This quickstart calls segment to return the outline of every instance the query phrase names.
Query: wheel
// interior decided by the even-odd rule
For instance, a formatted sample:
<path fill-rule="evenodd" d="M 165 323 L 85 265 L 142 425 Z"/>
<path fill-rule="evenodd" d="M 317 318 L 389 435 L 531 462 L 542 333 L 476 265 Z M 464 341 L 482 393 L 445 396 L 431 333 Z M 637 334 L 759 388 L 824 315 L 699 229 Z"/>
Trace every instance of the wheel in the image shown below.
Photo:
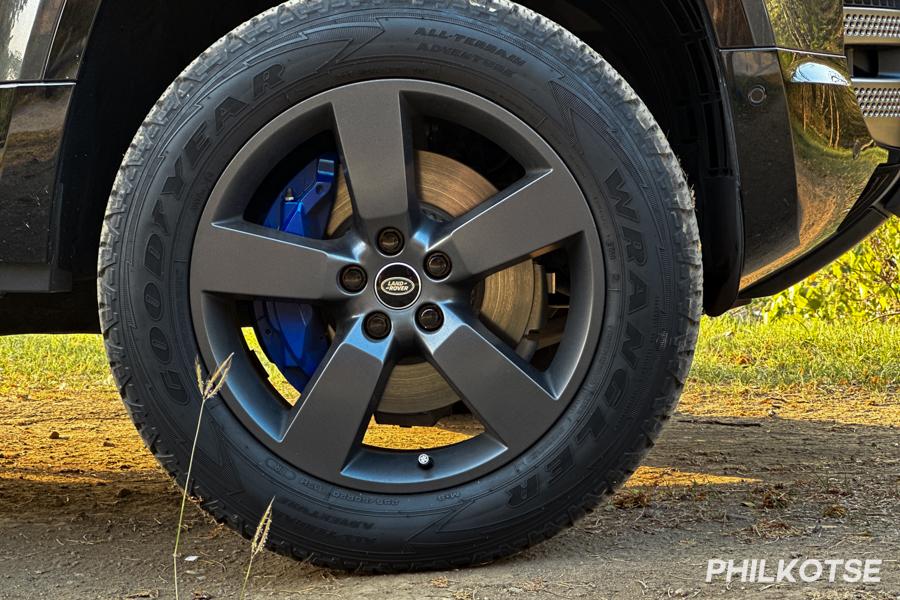
<path fill-rule="evenodd" d="M 206 404 L 190 489 L 213 516 L 248 536 L 274 497 L 271 549 L 328 567 L 385 571 L 450 567 L 490 561 L 546 539 L 583 514 L 630 476 L 673 409 L 693 357 L 701 302 L 700 248 L 691 197 L 676 159 L 648 110 L 607 63 L 562 28 L 511 2 L 449 3 L 433 0 L 336 3 L 294 1 L 270 10 L 235 30 L 199 57 L 161 98 L 138 133 L 124 161 L 109 203 L 101 246 L 99 296 L 106 348 L 127 407 L 149 448 L 180 485 L 184 484 L 201 399 L 193 377 L 195 359 L 207 374 L 232 353 L 235 357 L 221 394 Z"/>

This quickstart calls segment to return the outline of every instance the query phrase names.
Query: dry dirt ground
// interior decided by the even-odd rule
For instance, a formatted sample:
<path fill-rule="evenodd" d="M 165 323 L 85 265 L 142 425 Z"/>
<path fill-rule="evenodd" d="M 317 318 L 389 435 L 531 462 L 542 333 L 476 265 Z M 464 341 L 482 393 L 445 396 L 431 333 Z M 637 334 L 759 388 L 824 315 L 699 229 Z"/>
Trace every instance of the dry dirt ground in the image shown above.
<path fill-rule="evenodd" d="M 568 532 L 517 557 L 477 569 L 395 576 L 363 576 L 325 571 L 269 554 L 260 555 L 254 564 L 250 598 L 400 598 L 502 599 L 707 597 L 896 598 L 900 596 L 900 411 L 896 395 L 857 391 L 804 389 L 780 393 L 695 386 L 688 392 L 677 415 L 637 476 L 612 500 Z M 145 452 L 117 397 L 110 391 L 20 393 L 0 390 L 0 599 L 173 598 L 171 556 L 179 494 Z M 763 558 L 773 561 L 796 558 L 882 558 L 880 585 L 704 583 L 709 558 Z M 249 549 L 247 544 L 229 531 L 209 522 L 195 507 L 189 507 L 183 554 L 197 559 L 181 563 L 183 598 L 220 598 L 238 597 Z"/>

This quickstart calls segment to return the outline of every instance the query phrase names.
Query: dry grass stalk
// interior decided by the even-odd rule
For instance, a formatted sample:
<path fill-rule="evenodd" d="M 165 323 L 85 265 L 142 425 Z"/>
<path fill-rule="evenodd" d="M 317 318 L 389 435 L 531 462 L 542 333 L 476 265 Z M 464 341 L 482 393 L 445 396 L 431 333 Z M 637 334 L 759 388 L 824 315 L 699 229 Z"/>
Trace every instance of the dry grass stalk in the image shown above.
<path fill-rule="evenodd" d="M 197 420 L 189 461 L 187 473 L 184 484 L 178 521 L 175 543 L 173 551 L 173 573 L 175 592 L 175 599 L 179 600 L 178 573 L 178 553 L 183 525 L 185 509 L 199 435 L 204 409 L 207 401 L 216 395 L 224 384 L 232 364 L 233 352 L 221 363 L 211 377 L 207 380 L 203 379 L 199 358 L 195 360 L 195 369 L 198 388 L 201 393 L 201 404 Z"/>
<path fill-rule="evenodd" d="M 251 553 L 240 596 L 240 600 L 244 600 L 252 568 L 254 557 L 264 549 L 270 532 L 272 521 L 272 509 L 275 497 L 273 497 L 267 507 L 257 527 L 251 543 Z"/>

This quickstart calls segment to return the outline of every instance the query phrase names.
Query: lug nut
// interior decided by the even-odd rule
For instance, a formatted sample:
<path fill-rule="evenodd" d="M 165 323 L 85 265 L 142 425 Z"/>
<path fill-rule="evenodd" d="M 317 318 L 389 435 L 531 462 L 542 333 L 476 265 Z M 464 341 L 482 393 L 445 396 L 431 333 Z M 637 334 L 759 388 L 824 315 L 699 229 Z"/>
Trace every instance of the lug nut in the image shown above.
<path fill-rule="evenodd" d="M 342 287 L 348 292 L 353 293 L 357 293 L 361 291 L 365 288 L 367 281 L 367 276 L 365 271 L 360 266 L 352 265 L 343 269 L 340 275 L 340 282 Z"/>
<path fill-rule="evenodd" d="M 442 252 L 434 252 L 426 258 L 425 268 L 430 277 L 437 280 L 444 279 L 450 274 L 452 267 L 451 262 L 448 256 Z"/>
<path fill-rule="evenodd" d="M 424 470 L 432 469 L 434 462 L 431 456 L 425 453 L 423 453 L 418 456 L 417 460 L 418 466 Z"/>
<path fill-rule="evenodd" d="M 390 318 L 385 314 L 380 312 L 376 312 L 367 317 L 364 324 L 367 335 L 376 340 L 381 340 L 387 337 L 390 333 L 392 328 Z"/>
<path fill-rule="evenodd" d="M 417 314 L 417 322 L 422 329 L 428 332 L 434 332 L 441 328 L 444 322 L 444 316 L 441 310 L 438 306 L 429 304 L 420 308 Z"/>
<path fill-rule="evenodd" d="M 379 248 L 384 254 L 392 256 L 398 254 L 403 249 L 404 241 L 402 233 L 398 230 L 394 228 L 388 228 L 381 231 L 378 237 L 378 244 Z"/>

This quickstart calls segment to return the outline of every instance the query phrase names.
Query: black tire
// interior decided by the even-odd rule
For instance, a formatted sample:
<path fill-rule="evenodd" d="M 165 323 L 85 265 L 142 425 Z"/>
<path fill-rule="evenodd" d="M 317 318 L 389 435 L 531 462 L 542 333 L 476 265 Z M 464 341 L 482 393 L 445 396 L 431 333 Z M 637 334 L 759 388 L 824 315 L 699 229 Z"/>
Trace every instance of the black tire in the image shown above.
<path fill-rule="evenodd" d="M 489 562 L 546 539 L 581 517 L 632 474 L 674 409 L 693 357 L 701 307 L 701 258 L 692 198 L 677 160 L 653 117 L 624 80 L 597 54 L 565 30 L 533 12 L 506 0 L 488 0 L 483 3 L 391 0 L 367 3 L 292 0 L 242 25 L 204 53 L 171 85 L 144 122 L 123 162 L 108 206 L 99 261 L 99 304 L 107 352 L 124 401 L 147 446 L 176 481 L 183 486 L 200 399 L 194 385 L 194 357 L 200 354 L 191 319 L 188 274 L 194 231 L 212 188 L 239 146 L 273 118 L 301 100 L 328 89 L 356 81 L 401 77 L 442 82 L 493 100 L 532 127 L 566 162 L 588 201 L 603 248 L 606 280 L 602 334 L 586 377 L 565 412 L 541 439 L 518 458 L 472 481 L 439 490 L 402 494 L 361 492 L 322 481 L 287 464 L 256 438 L 218 398 L 207 404 L 190 491 L 213 517 L 249 537 L 270 499 L 276 497 L 270 549 L 326 567 L 383 571 L 444 568 Z M 239 119 L 217 108 L 227 96 L 243 103 Z M 280 85 L 272 87 L 265 80 L 275 64 Z"/>

